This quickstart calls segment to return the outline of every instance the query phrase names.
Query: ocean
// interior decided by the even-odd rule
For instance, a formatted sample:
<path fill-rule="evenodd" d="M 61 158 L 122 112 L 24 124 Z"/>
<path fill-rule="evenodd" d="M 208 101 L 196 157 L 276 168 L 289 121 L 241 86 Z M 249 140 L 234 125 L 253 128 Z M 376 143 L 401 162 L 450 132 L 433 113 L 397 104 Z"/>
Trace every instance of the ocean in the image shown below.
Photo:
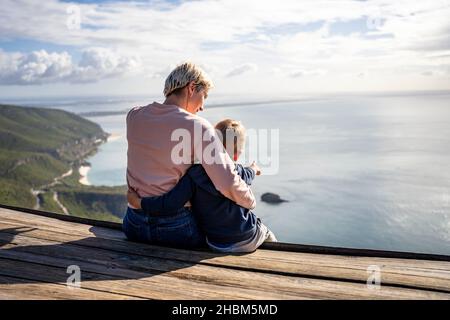
<path fill-rule="evenodd" d="M 450 254 L 450 93 L 437 94 L 333 95 L 285 101 L 252 102 L 234 99 L 232 106 L 205 106 L 205 111 L 198 114 L 214 123 L 225 118 L 239 119 L 247 129 L 279 130 L 278 169 L 276 174 L 262 175 L 255 179 L 252 188 L 258 200 L 255 212 L 276 235 L 279 241 L 305 244 L 445 254 Z M 112 138 L 99 148 L 99 152 L 89 159 L 91 166 L 86 178 L 93 185 L 125 185 L 126 158 L 125 113 L 116 115 L 99 115 L 87 118 L 100 124 L 105 131 L 113 134 Z M 75 99 L 32 102 L 22 104 L 46 106 L 81 113 L 96 111 L 119 111 L 161 100 L 157 98 Z M 276 193 L 289 202 L 269 204 L 259 200 L 264 192 Z"/>

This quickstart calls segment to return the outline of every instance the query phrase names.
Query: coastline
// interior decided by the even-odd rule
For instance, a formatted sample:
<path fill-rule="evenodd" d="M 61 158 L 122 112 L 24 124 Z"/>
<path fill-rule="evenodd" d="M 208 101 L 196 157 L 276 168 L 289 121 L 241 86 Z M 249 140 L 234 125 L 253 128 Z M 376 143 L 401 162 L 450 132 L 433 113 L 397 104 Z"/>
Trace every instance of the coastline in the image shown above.
<path fill-rule="evenodd" d="M 90 166 L 89 166 L 84 165 L 80 166 L 78 171 L 79 171 L 80 176 L 79 183 L 83 185 L 89 186 L 91 185 L 87 177 L 87 175 L 89 171 L 91 168 Z"/>
<path fill-rule="evenodd" d="M 83 162 L 78 169 L 78 171 L 80 175 L 80 179 L 77 181 L 81 184 L 86 186 L 90 186 L 92 185 L 88 179 L 88 174 L 89 172 L 92 168 L 90 163 L 86 161 L 86 157 Z M 122 138 L 123 136 L 122 134 L 118 133 L 110 133 L 106 139 L 107 140 L 97 139 L 96 143 L 98 144 L 98 145 L 106 143 L 113 142 Z M 94 154 L 90 154 L 87 158 L 94 156 Z M 99 152 L 97 150 L 95 153 Z"/>
<path fill-rule="evenodd" d="M 106 142 L 110 142 L 115 141 L 121 138 L 122 136 L 121 134 L 117 133 L 111 133 L 107 138 Z"/>

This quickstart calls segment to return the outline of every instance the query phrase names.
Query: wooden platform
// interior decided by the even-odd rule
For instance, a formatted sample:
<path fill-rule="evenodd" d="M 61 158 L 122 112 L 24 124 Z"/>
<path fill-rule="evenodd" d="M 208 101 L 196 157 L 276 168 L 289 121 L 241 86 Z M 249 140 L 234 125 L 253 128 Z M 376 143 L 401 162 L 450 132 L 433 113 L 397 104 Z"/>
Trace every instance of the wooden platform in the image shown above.
<path fill-rule="evenodd" d="M 71 222 L 0 207 L 0 299 L 450 299 L 450 262 L 418 259 L 372 257 L 361 256 L 361 250 L 352 255 L 312 253 L 259 249 L 254 253 L 242 255 L 229 255 L 200 251 L 190 251 L 129 242 L 115 225 L 100 224 L 104 226 Z M 379 289 L 367 287 L 367 268 L 372 265 L 380 266 L 381 274 L 381 285 Z M 71 265 L 78 265 L 81 271 L 81 288 L 74 288 L 66 285 L 69 275 L 66 268 Z M 448 256 L 439 256 L 439 260 L 449 260 Z M 295 247 L 286 245 L 287 249 L 294 251 Z"/>

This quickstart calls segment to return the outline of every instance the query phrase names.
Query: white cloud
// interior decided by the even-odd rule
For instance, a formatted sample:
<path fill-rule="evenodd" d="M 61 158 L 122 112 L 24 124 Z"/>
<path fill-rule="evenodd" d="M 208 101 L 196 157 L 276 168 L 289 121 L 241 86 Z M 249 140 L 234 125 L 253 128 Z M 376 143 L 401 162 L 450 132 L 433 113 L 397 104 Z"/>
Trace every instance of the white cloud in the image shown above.
<path fill-rule="evenodd" d="M 46 58 L 52 62 L 54 71 L 45 74 L 31 66 L 30 83 L 56 81 L 89 82 L 112 77 L 119 77 L 140 64 L 142 74 L 156 80 L 163 80 L 174 64 L 188 59 L 203 65 L 215 80 L 223 80 L 231 89 L 245 88 L 245 80 L 240 75 L 259 77 L 261 89 L 276 88 L 282 78 L 298 87 L 307 88 L 302 81 L 317 78 L 326 70 L 327 80 L 323 79 L 318 88 L 368 86 L 365 90 L 374 89 L 366 82 L 342 81 L 343 77 L 365 73 L 364 78 L 391 88 L 395 78 L 401 76 L 403 86 L 408 89 L 408 80 L 426 73 L 442 87 L 448 87 L 448 74 L 437 70 L 449 70 L 450 5 L 448 0 L 423 1 L 403 0 L 395 1 L 385 0 L 363 1 L 284 0 L 280 2 L 265 0 L 224 0 L 184 1 L 177 5 L 170 5 L 163 1 L 141 2 L 106 2 L 99 4 L 77 4 L 81 14 L 81 29 L 68 29 L 67 24 L 68 14 L 66 10 L 70 4 L 56 1 L 3 0 L 0 15 L 0 43 L 9 39 L 31 39 L 81 49 L 102 46 L 129 58 L 121 59 L 116 55 L 98 51 L 90 53 L 75 66 L 72 61 L 71 74 L 63 76 L 64 59 L 58 62 L 53 58 Z M 356 30 L 346 36 L 333 33 L 333 26 L 338 22 L 364 21 L 371 18 L 380 19 L 371 30 Z M 323 23 L 319 29 L 311 30 L 300 27 L 317 22 Z M 26 72 L 16 64 L 17 71 L 7 69 L 17 76 Z M 214 50 L 214 44 L 220 44 L 220 49 Z M 285 31 L 285 26 L 298 26 Z M 233 83 L 225 81 L 233 75 Z M 420 86 L 421 82 L 415 81 L 413 86 Z M 47 60 L 40 67 L 47 66 Z M 9 55 L 7 59 L 16 59 Z M 139 55 L 140 59 L 131 57 Z"/>
<path fill-rule="evenodd" d="M 310 70 L 304 69 L 300 69 L 302 70 L 296 70 L 292 72 L 289 73 L 289 76 L 293 78 L 309 76 L 318 76 L 325 75 L 326 73 L 326 71 L 321 69 L 308 69 Z"/>
<path fill-rule="evenodd" d="M 0 84 L 37 84 L 61 81 L 70 75 L 73 67 L 71 57 L 67 52 L 57 53 L 48 53 L 44 50 L 30 52 L 29 54 L 15 53 L 10 54 L 2 51 L 0 51 L 0 61 L 3 61 L 0 66 Z"/>
<path fill-rule="evenodd" d="M 245 63 L 234 68 L 229 72 L 228 72 L 226 76 L 228 77 L 232 77 L 240 75 L 251 72 L 257 71 L 258 69 L 258 68 L 255 64 L 251 63 Z"/>
<path fill-rule="evenodd" d="M 81 60 L 78 65 L 74 68 L 72 73 L 69 78 L 73 82 L 94 82 L 106 78 L 115 77 L 136 72 L 138 72 L 141 64 L 139 56 L 122 56 L 115 52 L 104 48 L 91 48 L 84 51 Z"/>
<path fill-rule="evenodd" d="M 57 53 L 56 52 L 50 53 L 44 50 L 36 51 L 29 53 L 10 53 L 0 50 L 0 84 L 5 85 L 14 85 L 23 84 L 27 85 L 51 83 L 63 81 L 66 82 L 94 82 L 103 79 L 123 75 L 131 72 L 135 70 L 139 67 L 139 59 L 135 57 L 130 57 L 122 56 L 110 50 L 102 48 L 91 48 L 84 51 L 81 60 L 78 64 L 74 64 L 71 57 L 67 52 Z"/>

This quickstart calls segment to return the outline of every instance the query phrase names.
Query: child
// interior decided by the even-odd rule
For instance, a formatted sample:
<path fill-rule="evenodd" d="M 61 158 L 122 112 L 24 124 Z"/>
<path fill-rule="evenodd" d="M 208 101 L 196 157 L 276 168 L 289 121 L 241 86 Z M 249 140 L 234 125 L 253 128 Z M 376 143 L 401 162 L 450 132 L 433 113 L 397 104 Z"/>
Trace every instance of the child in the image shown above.
<path fill-rule="evenodd" d="M 176 211 L 189 201 L 192 205 L 194 215 L 206 235 L 206 242 L 211 249 L 220 252 L 251 252 L 255 250 L 265 241 L 277 241 L 274 235 L 261 221 L 255 214 L 248 209 L 241 207 L 218 192 L 201 165 L 195 164 L 186 173 L 172 190 L 162 196 L 147 197 L 141 198 L 133 191 L 128 191 L 128 202 L 133 206 L 142 210 L 147 214 L 158 214 Z M 230 157 L 236 161 L 242 152 L 245 144 L 245 129 L 239 121 L 227 119 L 218 123 L 215 127 L 221 140 Z M 260 168 L 253 162 L 250 167 L 244 167 L 240 164 L 236 164 L 236 171 L 247 184 L 251 184 L 256 175 L 260 175 Z M 233 141 L 226 141 L 232 132 Z"/>

